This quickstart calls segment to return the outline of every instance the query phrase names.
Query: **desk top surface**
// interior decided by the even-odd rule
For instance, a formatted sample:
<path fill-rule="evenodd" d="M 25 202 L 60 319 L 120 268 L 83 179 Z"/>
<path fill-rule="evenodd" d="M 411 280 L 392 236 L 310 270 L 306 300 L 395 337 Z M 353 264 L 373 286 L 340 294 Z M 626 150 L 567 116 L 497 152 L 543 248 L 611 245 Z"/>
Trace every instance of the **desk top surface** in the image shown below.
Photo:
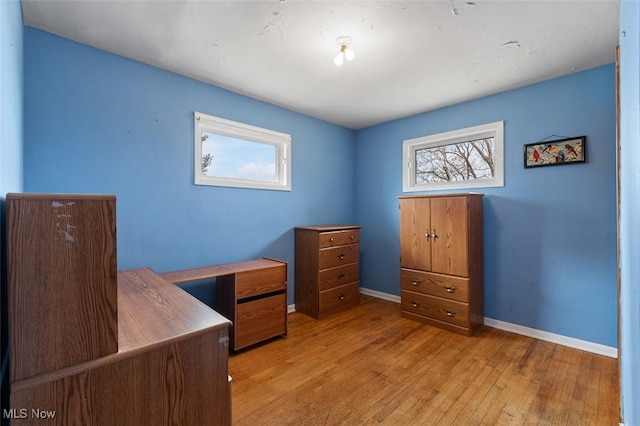
<path fill-rule="evenodd" d="M 173 285 L 148 268 L 137 269 L 118 272 L 118 340 L 120 352 L 139 348 L 159 342 L 166 342 L 173 339 L 179 340 L 185 336 L 206 332 L 210 330 L 231 325 L 230 321 L 183 290 Z"/>
<path fill-rule="evenodd" d="M 175 284 L 184 282 L 217 277 L 255 270 L 286 266 L 286 262 L 265 258 L 257 259 L 245 261 L 194 268 L 163 273 L 159 275 L 166 280 Z"/>
<path fill-rule="evenodd" d="M 294 229 L 299 230 L 307 230 L 323 232 L 332 231 L 336 231 L 356 229 L 360 229 L 362 227 L 359 225 L 340 225 L 336 224 L 334 225 L 324 225 L 302 226 L 298 226 Z"/>

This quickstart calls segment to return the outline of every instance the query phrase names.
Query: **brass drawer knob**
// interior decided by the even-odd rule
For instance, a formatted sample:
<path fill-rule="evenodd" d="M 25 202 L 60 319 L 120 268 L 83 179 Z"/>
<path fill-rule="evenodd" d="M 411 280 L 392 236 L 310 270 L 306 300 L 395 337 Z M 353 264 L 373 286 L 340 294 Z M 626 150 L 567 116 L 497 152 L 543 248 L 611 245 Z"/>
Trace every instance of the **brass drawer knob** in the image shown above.
<path fill-rule="evenodd" d="M 340 260 L 344 260 L 345 257 L 344 254 L 340 254 L 339 256 Z"/>
<path fill-rule="evenodd" d="M 339 297 L 340 300 L 344 300 L 345 298 L 344 294 L 340 294 Z"/>
<path fill-rule="evenodd" d="M 412 301 L 412 304 L 413 308 L 417 308 L 419 307 L 419 303 L 415 301 Z"/>
<path fill-rule="evenodd" d="M 411 282 L 413 286 L 417 286 L 420 282 L 418 279 L 414 278 L 412 278 Z"/>
<path fill-rule="evenodd" d="M 456 287 L 451 285 L 447 285 L 446 284 L 445 289 L 448 293 L 454 293 L 456 291 Z"/>
<path fill-rule="evenodd" d="M 446 309 L 445 312 L 448 317 L 453 317 L 457 314 L 455 312 L 450 309 Z"/>

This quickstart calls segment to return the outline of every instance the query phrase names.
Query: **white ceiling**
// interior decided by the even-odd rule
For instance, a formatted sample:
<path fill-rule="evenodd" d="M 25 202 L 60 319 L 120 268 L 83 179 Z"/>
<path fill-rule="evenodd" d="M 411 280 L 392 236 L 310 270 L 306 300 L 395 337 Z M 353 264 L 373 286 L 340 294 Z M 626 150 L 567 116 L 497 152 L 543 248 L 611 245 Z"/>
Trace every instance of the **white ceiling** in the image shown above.
<path fill-rule="evenodd" d="M 618 40 L 618 0 L 521 0 L 339 1 L 271 0 L 253 1 L 133 0 L 125 1 L 71 0 L 22 0 L 24 24 L 92 46 L 206 82 L 349 128 L 357 129 L 614 62 L 614 50 Z M 339 48 L 335 40 L 342 35 L 351 36 L 355 59 L 339 67 L 332 62 Z"/>

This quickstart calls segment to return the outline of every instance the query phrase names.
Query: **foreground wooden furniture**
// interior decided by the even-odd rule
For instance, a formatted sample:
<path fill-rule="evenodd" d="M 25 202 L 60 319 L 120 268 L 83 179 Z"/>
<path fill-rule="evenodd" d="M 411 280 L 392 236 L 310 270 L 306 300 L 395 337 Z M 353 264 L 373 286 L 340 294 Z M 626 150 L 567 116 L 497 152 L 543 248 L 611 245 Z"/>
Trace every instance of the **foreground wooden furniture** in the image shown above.
<path fill-rule="evenodd" d="M 360 226 L 354 225 L 323 225 L 319 226 L 307 226 L 295 228 L 296 265 L 295 298 L 296 311 L 317 319 L 322 319 L 328 315 L 354 307 L 359 303 L 359 256 Z"/>
<path fill-rule="evenodd" d="M 236 351 L 274 337 L 287 335 L 287 262 L 265 258 L 240 262 L 208 266 L 164 273 L 160 275 L 168 281 L 177 284 L 197 280 L 216 278 L 216 310 L 232 321 L 231 332 L 231 348 Z"/>
<path fill-rule="evenodd" d="M 118 346 L 116 263 L 116 201 L 114 196 L 52 196 L 48 194 L 8 194 L 6 198 L 7 208 L 7 252 L 10 329 L 11 380 L 15 381 L 116 353 Z"/>
<path fill-rule="evenodd" d="M 484 323 L 483 298 L 482 216 L 482 194 L 455 194 L 431 196 L 400 196 L 401 305 L 402 316 L 465 335 L 473 335 Z"/>
<path fill-rule="evenodd" d="M 3 410 L 3 416 L 14 424 L 63 425 L 230 424 L 231 418 L 228 366 L 228 320 L 185 292 L 146 268 L 115 273 L 115 198 L 111 196 L 91 196 L 59 194 L 7 194 L 7 217 L 9 293 L 9 324 L 12 364 L 10 408 Z"/>

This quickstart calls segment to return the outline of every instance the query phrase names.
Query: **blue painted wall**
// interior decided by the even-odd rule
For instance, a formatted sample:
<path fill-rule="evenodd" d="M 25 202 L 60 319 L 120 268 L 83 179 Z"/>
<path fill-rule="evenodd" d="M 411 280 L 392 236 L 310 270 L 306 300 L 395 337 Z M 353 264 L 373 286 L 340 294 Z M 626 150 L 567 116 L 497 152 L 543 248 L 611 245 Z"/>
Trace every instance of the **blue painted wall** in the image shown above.
<path fill-rule="evenodd" d="M 148 266 L 159 272 L 267 256 L 294 263 L 294 226 L 321 223 L 353 223 L 353 131 L 74 42 L 31 28 L 25 28 L 25 142 L 25 192 L 113 193 L 117 196 L 118 269 L 125 269 Z M 204 113 L 292 134 L 292 188 L 290 192 L 199 186 L 193 184 L 193 111 Z M 293 270 L 291 266 L 289 277 L 289 303 L 293 303 Z"/>
<path fill-rule="evenodd" d="M 8 364 L 9 360 L 7 316 L 7 299 L 5 225 L 6 218 L 5 209 L 5 194 L 9 192 L 22 192 L 23 167 L 23 147 L 22 124 L 23 100 L 22 92 L 23 72 L 23 33 L 21 5 L 18 0 L 0 1 L 0 291 L 1 315 L 0 322 L 2 326 L 0 333 L 2 351 L 0 377 L 1 385 L 0 396 L 2 408 L 9 406 L 9 383 Z"/>
<path fill-rule="evenodd" d="M 501 120 L 505 121 L 505 187 L 485 190 L 485 312 L 488 317 L 610 346 L 616 346 L 615 128 L 614 69 L 611 65 L 354 132 L 33 29 L 25 29 L 25 111 L 29 121 L 25 128 L 25 190 L 32 192 L 104 192 L 118 195 L 118 259 L 120 269 L 145 266 L 161 271 L 263 256 L 278 257 L 293 263 L 293 227 L 298 224 L 356 222 L 363 225 L 362 283 L 365 287 L 392 294 L 399 294 L 397 195 L 401 194 L 401 144 L 406 139 Z M 293 190 L 289 192 L 266 191 L 194 186 L 193 181 L 192 115 L 194 110 L 293 134 Z M 587 135 L 588 163 L 526 170 L 522 166 L 522 145 L 554 135 Z"/>
<path fill-rule="evenodd" d="M 473 101 L 368 128 L 356 134 L 356 219 L 363 227 L 362 283 L 365 287 L 399 296 L 399 217 L 397 196 L 402 194 L 402 141 L 408 139 L 503 120 L 505 128 L 505 187 L 473 190 L 484 193 L 484 231 L 485 313 L 487 317 L 613 347 L 617 345 L 616 221 L 615 180 L 615 75 L 613 64 Z M 551 135 L 574 136 L 587 135 L 587 163 L 534 169 L 523 169 L 523 145 L 545 139 Z"/>
<path fill-rule="evenodd" d="M 25 27 L 25 142 L 24 191 L 105 192 L 118 195 L 118 257 L 120 269 L 150 265 L 159 271 L 262 256 L 276 256 L 293 263 L 293 227 L 298 224 L 356 222 L 364 225 L 362 246 L 363 286 L 392 294 L 399 294 L 397 195 L 401 194 L 401 144 L 404 139 L 500 120 L 505 120 L 505 187 L 482 190 L 485 196 L 485 277 L 486 313 L 488 317 L 616 347 L 615 218 L 615 128 L 614 69 L 612 65 L 354 132 Z M 195 110 L 289 133 L 293 136 L 293 189 L 292 193 L 200 187 L 192 185 L 192 114 Z M 628 267 L 621 280 L 621 339 L 622 396 L 627 424 L 638 424 L 639 374 L 640 292 L 636 285 L 640 274 L 633 262 L 640 254 L 636 243 L 640 233 L 633 220 L 640 212 L 637 199 L 639 151 L 638 41 L 640 12 L 635 1 L 621 1 L 621 26 L 628 38 L 621 37 L 622 72 L 622 144 L 627 168 L 622 177 L 627 203 L 622 225 L 630 234 L 622 248 L 622 260 Z M 588 163 L 529 170 L 522 168 L 522 145 L 553 135 L 587 135 Z M 20 21 L 18 2 L 0 2 L 0 42 L 5 43 L 6 28 L 23 43 L 15 28 Z M 18 85 L 21 48 L 2 52 L 3 77 L 7 68 Z M 3 190 L 20 190 L 22 175 L 18 165 L 7 170 L 2 162 Z M 2 121 L 14 122 L 22 100 L 19 95 L 3 99 Z M 3 160 L 6 147 L 16 153 L 22 150 L 21 135 L 16 142 L 2 139 Z"/>
<path fill-rule="evenodd" d="M 621 168 L 620 262 L 621 266 L 620 303 L 620 353 L 621 387 L 623 417 L 626 425 L 640 425 L 640 261 L 640 220 L 640 198 L 637 193 L 640 186 L 639 166 L 640 162 L 640 3 L 634 0 L 620 2 L 620 98 L 621 118 L 620 122 Z"/>
<path fill-rule="evenodd" d="M 20 2 L 16 0 L 0 1 L 0 196 L 4 199 L 6 192 L 18 192 L 22 190 L 23 171 L 22 166 L 22 110 L 23 52 L 23 36 L 22 15 Z"/>
<path fill-rule="evenodd" d="M 485 316 L 614 347 L 617 343 L 615 200 L 615 136 L 614 69 L 612 65 L 354 132 L 205 84 L 26 27 L 25 32 L 25 112 L 30 121 L 25 126 L 25 190 L 31 192 L 104 192 L 118 195 L 118 260 L 120 269 L 148 266 L 160 271 L 266 256 L 294 262 L 293 227 L 299 224 L 356 222 L 364 226 L 362 240 L 362 286 L 391 294 L 399 294 L 397 195 L 401 194 L 401 146 L 404 139 L 496 121 L 505 120 L 505 187 L 485 190 Z M 192 115 L 195 110 L 292 134 L 293 191 L 285 192 L 194 186 L 193 181 L 193 136 Z M 522 167 L 522 145 L 554 135 L 587 135 L 588 163 L 526 170 Z M 294 299 L 291 285 L 289 303 Z"/>

